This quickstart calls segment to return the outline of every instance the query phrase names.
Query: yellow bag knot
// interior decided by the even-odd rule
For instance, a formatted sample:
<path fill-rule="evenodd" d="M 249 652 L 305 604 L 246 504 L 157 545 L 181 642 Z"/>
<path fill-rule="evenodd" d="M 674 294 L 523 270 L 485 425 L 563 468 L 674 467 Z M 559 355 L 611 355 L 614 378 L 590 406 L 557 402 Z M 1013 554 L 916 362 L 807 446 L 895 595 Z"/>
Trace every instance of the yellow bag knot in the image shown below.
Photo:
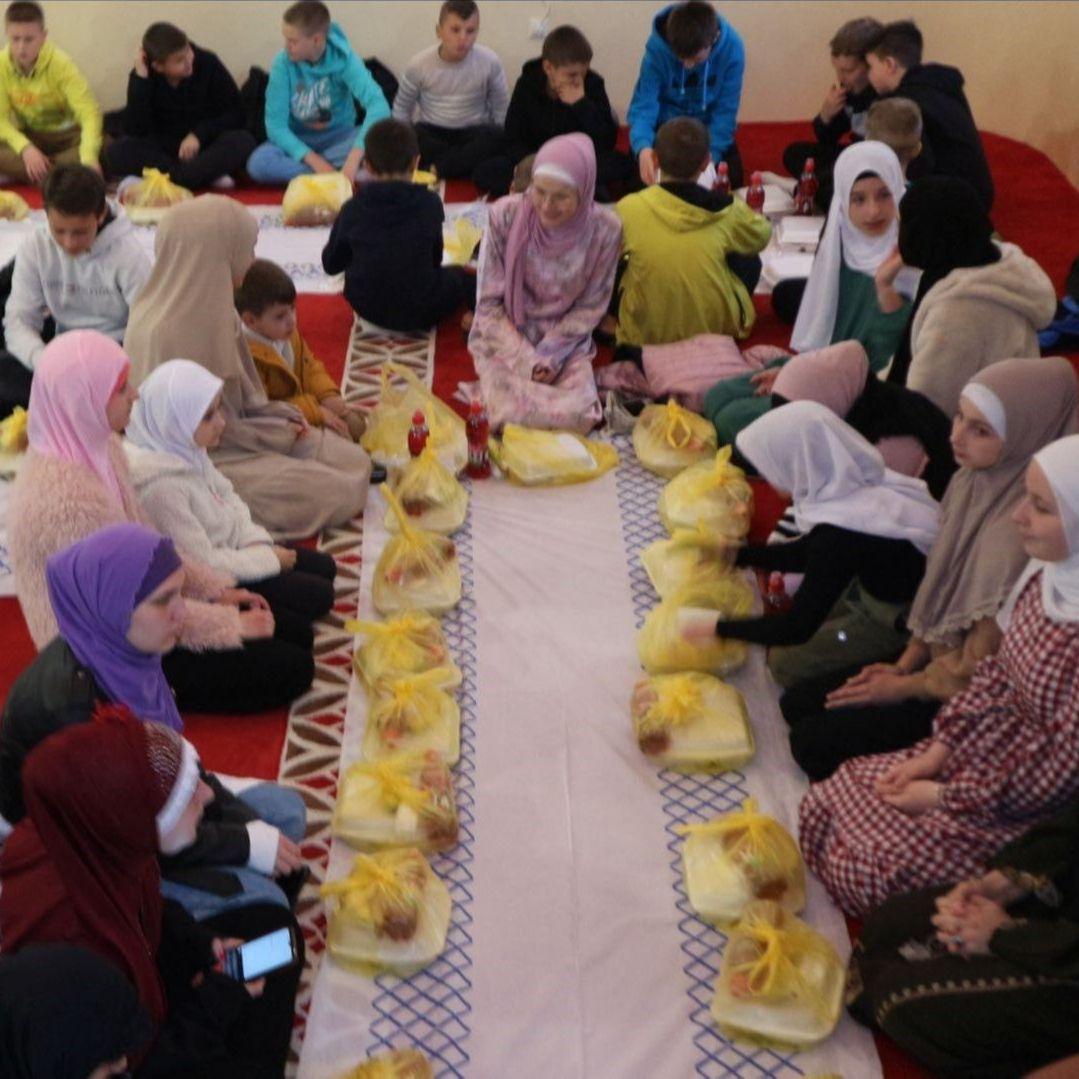
<path fill-rule="evenodd" d="M 693 437 L 693 432 L 686 415 L 686 411 L 674 399 L 668 399 L 666 406 L 665 439 L 672 448 L 679 449 L 686 447 Z"/>
<path fill-rule="evenodd" d="M 699 687 L 687 679 L 670 679 L 651 684 L 658 698 L 637 721 L 638 734 L 658 733 L 686 725 L 701 715 L 702 695 Z"/>
<path fill-rule="evenodd" d="M 415 755 L 403 755 L 399 757 L 376 762 L 360 762 L 349 768 L 348 777 L 365 777 L 374 781 L 379 789 L 379 796 L 386 807 L 392 811 L 403 805 L 416 810 L 422 809 L 431 802 L 431 794 L 429 790 L 417 786 L 410 777 L 423 763 L 422 758 Z"/>
<path fill-rule="evenodd" d="M 340 912 L 350 919 L 378 928 L 390 911 L 418 906 L 418 893 L 424 886 L 428 871 L 427 863 L 422 854 L 413 847 L 370 854 L 358 854 L 349 875 L 343 879 L 324 883 L 319 891 L 323 898 L 337 897 Z"/>

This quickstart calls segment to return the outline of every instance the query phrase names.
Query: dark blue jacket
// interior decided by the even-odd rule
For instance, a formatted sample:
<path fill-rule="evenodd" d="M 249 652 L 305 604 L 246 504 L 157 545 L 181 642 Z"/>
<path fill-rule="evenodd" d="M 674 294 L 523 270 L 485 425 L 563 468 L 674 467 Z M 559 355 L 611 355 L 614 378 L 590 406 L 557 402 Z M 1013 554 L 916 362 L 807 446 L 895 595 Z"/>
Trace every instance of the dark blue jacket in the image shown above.
<path fill-rule="evenodd" d="M 745 53 L 741 38 L 726 20 L 721 19 L 719 36 L 706 61 L 687 70 L 668 44 L 665 35 L 666 23 L 674 4 L 658 12 L 653 24 L 628 112 L 631 148 L 635 156 L 643 149 L 653 146 L 656 132 L 663 123 L 675 117 L 687 116 L 701 121 L 709 130 L 712 160 L 721 160 L 733 142 L 745 66 Z"/>

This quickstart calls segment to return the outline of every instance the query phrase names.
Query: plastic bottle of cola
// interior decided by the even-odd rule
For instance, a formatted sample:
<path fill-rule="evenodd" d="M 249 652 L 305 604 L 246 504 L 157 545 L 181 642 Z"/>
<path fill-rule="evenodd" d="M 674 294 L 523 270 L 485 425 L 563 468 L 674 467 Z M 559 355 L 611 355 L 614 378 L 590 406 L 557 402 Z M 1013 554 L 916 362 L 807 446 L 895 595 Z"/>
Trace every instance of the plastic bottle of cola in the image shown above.
<path fill-rule="evenodd" d="M 816 175 L 814 158 L 806 158 L 803 171 L 797 187 L 795 201 L 795 213 L 799 215 L 811 216 L 814 212 L 814 202 L 818 189 L 818 179 Z"/>
<path fill-rule="evenodd" d="M 729 167 L 727 162 L 720 162 L 716 169 L 716 178 L 713 187 L 713 191 L 729 195 L 731 191 L 731 186 L 729 174 Z"/>
<path fill-rule="evenodd" d="M 473 400 L 470 405 L 466 426 L 466 434 L 468 445 L 468 459 L 466 471 L 469 476 L 476 479 L 488 478 L 491 474 L 491 466 L 488 448 L 490 427 L 483 403 L 479 400 Z"/>
<path fill-rule="evenodd" d="M 408 449 L 411 457 L 418 457 L 426 446 L 429 435 L 429 430 L 423 412 L 418 410 L 413 413 L 411 426 L 408 433 Z"/>
<path fill-rule="evenodd" d="M 764 209 L 765 195 L 761 174 L 758 170 L 752 173 L 749 185 L 746 192 L 745 200 L 751 209 L 757 213 L 762 214 Z"/>
<path fill-rule="evenodd" d="M 774 571 L 769 575 L 764 600 L 765 613 L 770 614 L 779 614 L 784 613 L 790 609 L 792 602 L 791 598 L 786 591 L 783 574 L 778 571 Z"/>

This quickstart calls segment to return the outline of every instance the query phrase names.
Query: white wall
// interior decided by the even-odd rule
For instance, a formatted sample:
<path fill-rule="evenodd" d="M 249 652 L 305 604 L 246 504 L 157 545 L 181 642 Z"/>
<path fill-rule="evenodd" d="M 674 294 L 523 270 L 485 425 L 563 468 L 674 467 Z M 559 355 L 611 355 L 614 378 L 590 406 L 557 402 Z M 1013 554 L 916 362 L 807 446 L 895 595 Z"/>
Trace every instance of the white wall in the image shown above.
<path fill-rule="evenodd" d="M 743 37 L 747 52 L 747 75 L 740 117 L 746 120 L 806 119 L 816 111 L 831 78 L 826 41 L 842 21 L 865 14 L 885 21 L 914 16 L 927 39 L 926 58 L 954 64 L 966 74 L 968 95 L 980 126 L 1030 143 L 1047 153 L 1079 185 L 1079 63 L 1076 58 L 1079 4 L 1072 2 L 969 0 L 873 0 L 863 3 L 780 0 L 728 0 L 717 5 Z M 78 61 L 106 108 L 122 106 L 131 59 L 145 26 L 156 20 L 176 21 L 198 43 L 216 51 L 241 82 L 251 64 L 266 67 L 280 44 L 280 16 L 287 4 L 260 0 L 170 3 L 127 0 L 45 0 L 48 23 L 53 39 Z M 589 37 L 595 52 L 594 66 L 605 77 L 613 105 L 624 116 L 652 16 L 663 4 L 649 0 L 553 0 L 481 0 L 481 40 L 502 55 L 511 84 L 524 61 L 538 54 L 539 42 L 528 37 L 531 19 L 547 17 L 550 28 L 571 21 Z M 361 55 L 376 55 L 398 74 L 411 55 L 433 40 L 438 0 L 330 0 L 331 9 Z"/>

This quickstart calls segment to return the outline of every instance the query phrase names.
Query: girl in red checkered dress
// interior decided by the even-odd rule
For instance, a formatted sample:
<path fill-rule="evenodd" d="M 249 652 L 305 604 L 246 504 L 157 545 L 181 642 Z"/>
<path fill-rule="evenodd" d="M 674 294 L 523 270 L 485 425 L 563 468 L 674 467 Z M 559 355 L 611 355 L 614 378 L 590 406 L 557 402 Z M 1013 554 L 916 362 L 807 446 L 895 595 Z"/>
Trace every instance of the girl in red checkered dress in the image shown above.
<path fill-rule="evenodd" d="M 1079 435 L 1054 442 L 1036 454 L 1026 476 L 1026 494 L 1014 516 L 1031 560 L 999 618 L 1006 632 L 998 654 L 979 663 L 968 689 L 951 700 L 935 718 L 933 736 L 904 751 L 848 760 L 831 778 L 810 788 L 800 808 L 800 839 L 806 861 L 846 912 L 862 916 L 892 894 L 976 874 L 1001 846 L 1051 815 L 1079 793 Z"/>

